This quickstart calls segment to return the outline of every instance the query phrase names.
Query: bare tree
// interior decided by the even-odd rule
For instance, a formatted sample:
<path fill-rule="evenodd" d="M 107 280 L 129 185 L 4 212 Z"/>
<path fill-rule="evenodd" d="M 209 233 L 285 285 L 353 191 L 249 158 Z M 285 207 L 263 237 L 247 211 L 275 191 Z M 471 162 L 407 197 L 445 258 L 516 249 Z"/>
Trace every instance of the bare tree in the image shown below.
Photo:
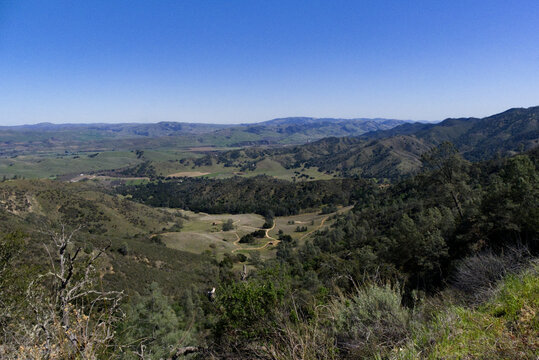
<path fill-rule="evenodd" d="M 19 344 L 17 356 L 21 358 L 52 358 L 56 359 L 73 358 L 94 359 L 108 351 L 114 337 L 114 324 L 122 315 L 118 309 L 123 296 L 123 292 L 100 290 L 97 282 L 99 278 L 97 262 L 107 248 L 87 254 L 73 240 L 81 226 L 69 232 L 63 224 L 59 231 L 49 230 L 42 232 L 51 240 L 44 246 L 50 261 L 49 271 L 36 277 L 29 285 L 26 296 L 33 315 L 31 321 L 21 323 L 18 336 Z"/>

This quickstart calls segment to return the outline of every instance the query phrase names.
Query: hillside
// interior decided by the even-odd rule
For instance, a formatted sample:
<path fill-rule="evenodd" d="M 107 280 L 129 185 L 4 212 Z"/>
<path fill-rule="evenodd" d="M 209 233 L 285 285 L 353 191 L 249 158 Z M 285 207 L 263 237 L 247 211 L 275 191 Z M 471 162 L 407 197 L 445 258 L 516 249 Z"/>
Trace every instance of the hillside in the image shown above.
<path fill-rule="evenodd" d="M 538 302 L 537 260 L 539 223 L 536 204 L 539 196 L 537 151 L 473 165 L 455 154 L 440 153 L 441 170 L 430 170 L 385 187 L 360 179 L 339 179 L 293 183 L 267 177 L 212 179 L 179 179 L 151 182 L 123 188 L 121 196 L 99 182 L 85 181 L 73 183 L 45 180 L 8 180 L 0 183 L 0 265 L 0 300 L 10 306 L 0 314 L 2 340 L 16 334 L 21 341 L 30 339 L 23 330 L 41 321 L 40 314 L 64 311 L 50 300 L 65 280 L 41 283 L 28 302 L 24 300 L 38 275 L 61 268 L 58 258 L 65 249 L 70 260 L 78 257 L 78 272 L 67 280 L 69 291 L 78 287 L 88 266 L 86 260 L 108 245 L 96 268 L 93 291 L 123 290 L 127 293 L 117 317 L 110 319 L 111 336 L 102 358 L 133 359 L 141 348 L 152 348 L 151 358 L 171 358 L 187 349 L 198 353 L 198 358 L 261 359 L 290 358 L 291 346 L 309 355 L 303 358 L 348 359 L 412 358 L 433 359 L 455 355 L 464 358 L 484 353 L 493 359 L 528 359 L 537 352 Z M 84 226 L 69 246 L 49 255 L 43 246 L 52 242 L 38 230 L 49 230 L 62 223 Z M 355 138 L 333 138 L 303 148 L 320 157 L 346 151 L 367 141 Z M 412 152 L 415 138 L 407 134 L 392 151 Z M 108 305 L 80 317 L 84 326 L 108 311 Z M 34 347 L 6 347 L 10 353 L 40 351 L 39 344 Z M 86 298 L 68 303 L 75 309 L 85 309 Z M 245 212 L 256 211 L 265 215 L 229 215 L 222 211 Z M 267 210 L 284 215 L 298 212 L 295 216 L 275 217 Z M 70 324 L 77 324 L 78 310 L 70 318 Z M 254 157 L 255 149 L 237 151 Z M 193 212 L 163 207 L 192 208 Z M 56 327 L 60 337 L 69 331 Z M 368 140 L 378 145 L 386 139 Z M 216 216 L 195 211 L 219 212 Z"/>
<path fill-rule="evenodd" d="M 326 138 L 307 144 L 276 149 L 252 149 L 242 152 L 239 157 L 236 152 L 221 153 L 216 161 L 228 163 L 231 167 L 248 162 L 256 163 L 268 157 L 281 163 L 285 168 L 316 167 L 320 171 L 345 177 L 358 175 L 362 177 L 396 179 L 418 171 L 421 166 L 421 155 L 431 148 L 447 141 L 453 143 L 465 158 L 472 161 L 487 160 L 499 156 L 504 157 L 539 146 L 539 106 L 526 109 L 511 109 L 502 113 L 480 119 L 475 118 L 447 119 L 437 124 L 411 123 L 400 125 L 388 130 L 374 131 L 359 137 Z"/>
<path fill-rule="evenodd" d="M 153 234 L 173 229 L 180 229 L 184 220 L 178 212 L 161 210 L 126 200 L 118 196 L 108 194 L 105 189 L 86 183 L 66 183 L 44 180 L 18 180 L 0 182 L 0 228 L 3 234 L 16 229 L 23 232 L 34 241 L 27 243 L 27 258 L 30 263 L 38 264 L 45 261 L 42 245 L 44 238 L 42 233 L 63 224 L 70 228 L 83 225 L 77 237 L 85 251 L 109 246 L 104 261 L 104 283 L 107 288 L 124 289 L 131 293 L 144 293 L 152 282 L 157 282 L 164 288 L 170 289 L 169 293 L 177 293 L 177 284 L 201 286 L 207 282 L 207 271 L 211 271 L 212 267 L 209 263 L 209 259 L 193 254 L 167 248 L 152 238 Z"/>
<path fill-rule="evenodd" d="M 388 119 L 370 119 L 366 118 L 352 119 L 324 118 L 296 117 L 274 119 L 256 124 L 248 125 L 243 131 L 253 134 L 262 135 L 265 141 L 286 144 L 298 144 L 312 141 L 327 137 L 357 136 L 369 132 L 381 130 L 386 130 L 406 122 L 402 120 Z"/>

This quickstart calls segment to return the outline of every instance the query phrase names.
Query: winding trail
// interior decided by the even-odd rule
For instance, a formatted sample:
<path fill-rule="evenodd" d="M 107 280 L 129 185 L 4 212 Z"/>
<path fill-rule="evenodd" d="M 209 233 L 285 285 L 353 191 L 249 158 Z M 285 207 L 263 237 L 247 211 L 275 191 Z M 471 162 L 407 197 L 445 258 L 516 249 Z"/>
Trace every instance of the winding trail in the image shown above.
<path fill-rule="evenodd" d="M 271 228 L 265 229 L 265 238 L 272 240 L 267 242 L 263 245 L 262 246 L 253 248 L 254 247 L 245 248 L 240 246 L 239 244 L 240 238 L 236 231 L 235 234 L 237 238 L 237 239 L 233 244 L 239 248 L 237 248 L 231 251 L 233 253 L 240 250 L 252 251 L 253 250 L 260 250 L 268 247 L 271 243 L 273 247 L 273 245 L 277 245 L 280 241 L 280 240 L 274 238 L 269 235 L 269 231 L 273 230 L 274 229 L 276 225 L 276 221 L 274 220 Z"/>
<path fill-rule="evenodd" d="M 274 219 L 272 227 L 267 229 L 263 229 L 247 225 L 242 226 L 242 229 L 264 230 L 265 234 L 264 239 L 267 239 L 266 243 L 262 245 L 255 247 L 245 247 L 241 246 L 240 241 L 241 239 L 237 231 L 232 231 L 236 238 L 232 243 L 235 248 L 231 250 L 231 253 L 234 253 L 238 251 L 248 251 L 261 250 L 267 248 L 271 246 L 275 246 L 280 243 L 280 240 L 275 238 L 270 235 L 270 232 L 275 229 L 277 221 Z M 324 227 L 326 221 L 328 221 L 331 216 L 336 214 L 343 213 L 349 210 L 353 206 L 351 206 L 340 209 L 333 213 L 329 214 L 322 219 L 320 223 L 317 227 L 301 236 L 298 240 L 301 241 L 308 237 L 317 231 Z M 238 226 L 242 219 L 239 219 L 235 221 L 234 220 L 233 225 Z M 306 221 L 299 221 L 296 223 L 301 224 L 306 223 Z M 219 233 L 223 233 L 226 231 L 220 230 Z M 199 214 L 210 216 L 204 213 Z"/>
<path fill-rule="evenodd" d="M 321 229 L 324 224 L 326 220 L 328 220 L 330 216 L 329 215 L 322 219 L 322 220 L 319 226 L 318 227 L 303 235 L 299 240 L 300 241 L 302 240 L 313 233 Z"/>
<path fill-rule="evenodd" d="M 240 239 L 240 238 L 238 234 L 236 233 L 238 232 L 234 232 L 234 236 L 235 235 L 237 239 L 233 242 L 233 246 L 234 245 L 239 247 L 239 244 L 238 246 Z M 236 248 L 234 251 L 237 250 Z"/>
<path fill-rule="evenodd" d="M 271 228 L 267 229 L 265 229 L 265 237 L 271 239 L 276 240 L 274 241 L 279 241 L 279 240 L 274 238 L 270 236 L 269 235 L 269 231 L 273 230 L 275 228 L 276 224 L 275 218 L 273 221 L 273 224 Z"/>

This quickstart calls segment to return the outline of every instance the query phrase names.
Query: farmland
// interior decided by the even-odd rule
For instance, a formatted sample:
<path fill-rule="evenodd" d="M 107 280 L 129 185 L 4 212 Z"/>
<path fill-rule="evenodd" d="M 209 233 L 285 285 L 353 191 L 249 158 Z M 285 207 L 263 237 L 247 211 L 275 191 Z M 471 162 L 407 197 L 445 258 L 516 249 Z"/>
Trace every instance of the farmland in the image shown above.
<path fill-rule="evenodd" d="M 171 149 L 135 151 L 82 151 L 44 152 L 0 157 L 0 177 L 10 178 L 60 178 L 64 180 L 70 180 L 82 174 L 89 175 L 99 175 L 115 173 L 112 177 L 125 180 L 130 176 L 121 173 L 143 164 L 148 164 L 152 169 L 152 177 L 196 177 L 201 176 L 220 179 L 236 176 L 248 177 L 260 175 L 266 175 L 285 180 L 327 180 L 334 176 L 318 171 L 317 167 L 292 169 L 287 169 L 278 162 L 269 158 L 264 159 L 258 162 L 255 167 L 241 170 L 236 167 L 228 167 L 221 163 L 213 162 L 207 165 L 195 165 L 195 160 L 201 158 L 207 153 L 225 150 L 220 148 L 207 148 L 181 148 Z"/>

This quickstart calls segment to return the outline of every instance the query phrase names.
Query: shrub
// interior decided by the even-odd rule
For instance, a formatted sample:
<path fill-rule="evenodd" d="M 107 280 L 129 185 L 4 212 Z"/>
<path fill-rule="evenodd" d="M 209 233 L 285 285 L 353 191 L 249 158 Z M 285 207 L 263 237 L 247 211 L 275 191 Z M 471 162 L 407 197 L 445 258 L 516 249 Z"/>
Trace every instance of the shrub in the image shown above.
<path fill-rule="evenodd" d="M 337 211 L 339 209 L 334 205 L 325 205 L 327 206 L 323 206 L 320 213 L 321 214 L 323 215 L 330 214 Z"/>
<path fill-rule="evenodd" d="M 257 230 L 253 232 L 252 231 L 252 235 L 255 237 L 260 238 L 264 238 L 266 234 L 266 231 L 264 230 Z"/>
<path fill-rule="evenodd" d="M 167 230 L 170 232 L 180 232 L 183 227 L 183 221 L 179 219 Z"/>
<path fill-rule="evenodd" d="M 138 358 L 137 354 L 143 353 L 145 359 L 159 359 L 167 357 L 176 348 L 178 348 L 192 341 L 192 335 L 189 330 L 183 330 L 186 326 L 181 322 L 182 308 L 178 309 L 180 314 L 177 313 L 173 307 L 170 300 L 163 294 L 161 289 L 157 283 L 153 282 L 150 286 L 150 293 L 146 296 L 135 298 L 133 302 L 129 304 L 125 307 L 126 315 L 124 320 L 117 329 L 120 342 L 127 345 L 124 350 L 124 354 L 122 358 L 129 359 L 133 359 Z"/>
<path fill-rule="evenodd" d="M 239 253 L 237 254 L 235 255 L 237 256 L 235 256 L 238 262 L 243 262 L 247 261 L 247 256 L 243 254 Z"/>
<path fill-rule="evenodd" d="M 256 251 L 251 251 L 249 255 L 250 255 L 249 260 L 249 264 L 256 266 L 261 264 L 261 260 L 262 262 L 260 252 Z"/>
<path fill-rule="evenodd" d="M 158 234 L 150 236 L 150 239 L 151 243 L 157 244 L 160 245 L 164 245 L 164 242 L 162 236 Z"/>
<path fill-rule="evenodd" d="M 234 229 L 233 221 L 232 219 L 228 219 L 227 221 L 222 224 L 222 231 L 229 231 Z"/>
<path fill-rule="evenodd" d="M 212 330 L 218 348 L 225 349 L 233 349 L 237 350 L 250 344 L 269 339 L 273 329 L 277 309 L 283 298 L 283 291 L 270 282 L 255 281 L 251 282 L 232 283 L 217 290 L 216 308 L 219 319 Z"/>
<path fill-rule="evenodd" d="M 239 242 L 240 243 L 254 243 L 255 241 L 255 237 L 251 234 L 247 234 L 243 236 L 242 236 Z"/>
<path fill-rule="evenodd" d="M 267 348 L 269 357 L 276 360 L 299 360 L 308 359 L 327 360 L 340 358 L 334 339 L 327 325 L 325 307 L 321 306 L 316 306 L 306 315 L 293 311 L 292 313 L 280 312 L 277 319 L 277 329 L 272 339 Z"/>
<path fill-rule="evenodd" d="M 344 353 L 353 358 L 373 357 L 387 352 L 406 343 L 411 334 L 411 315 L 409 310 L 401 305 L 402 297 L 399 290 L 389 285 L 381 286 L 370 285 L 360 289 L 350 298 L 340 298 L 331 304 L 330 311 L 333 322 L 337 345 Z"/>
<path fill-rule="evenodd" d="M 125 242 L 124 241 L 120 247 L 119 246 L 118 252 L 122 255 L 128 255 L 129 251 L 129 248 L 127 243 Z"/>
<path fill-rule="evenodd" d="M 482 303 L 492 296 L 492 291 L 500 280 L 509 274 L 516 273 L 529 263 L 530 255 L 529 251 L 524 247 L 507 248 L 502 254 L 498 255 L 491 252 L 486 252 L 463 259 L 458 265 L 455 271 L 452 281 L 453 286 L 466 294 L 473 303 Z"/>

